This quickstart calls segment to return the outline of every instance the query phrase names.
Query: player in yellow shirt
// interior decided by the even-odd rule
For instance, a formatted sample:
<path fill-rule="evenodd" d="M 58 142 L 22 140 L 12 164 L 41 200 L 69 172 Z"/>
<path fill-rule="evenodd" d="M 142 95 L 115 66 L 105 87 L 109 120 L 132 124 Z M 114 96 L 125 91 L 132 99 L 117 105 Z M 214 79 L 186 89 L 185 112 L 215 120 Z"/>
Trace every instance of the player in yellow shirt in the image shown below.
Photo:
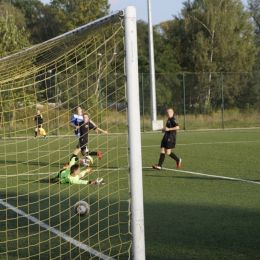
<path fill-rule="evenodd" d="M 38 131 L 40 131 L 41 134 L 43 134 L 45 139 L 46 139 L 46 133 L 44 129 L 43 128 L 43 117 L 39 109 L 37 109 L 37 114 L 34 118 L 33 120 L 36 122 L 35 132 L 34 139 L 36 139 Z M 41 130 L 43 130 L 43 133 L 41 133 Z"/>

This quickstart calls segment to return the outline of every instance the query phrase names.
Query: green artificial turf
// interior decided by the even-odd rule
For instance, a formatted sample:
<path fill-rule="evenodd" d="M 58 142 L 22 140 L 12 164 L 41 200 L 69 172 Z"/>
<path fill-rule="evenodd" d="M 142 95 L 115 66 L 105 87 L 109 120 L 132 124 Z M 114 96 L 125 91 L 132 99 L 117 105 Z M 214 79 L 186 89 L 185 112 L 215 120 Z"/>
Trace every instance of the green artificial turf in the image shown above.
<path fill-rule="evenodd" d="M 244 131 L 219 131 L 197 132 L 183 132 L 178 134 L 178 143 L 174 151 L 183 161 L 180 171 L 156 171 L 144 170 L 145 221 L 146 239 L 146 249 L 147 259 L 260 259 L 260 238 L 259 234 L 260 204 L 259 199 L 260 183 L 260 167 L 258 162 L 260 138 L 260 130 L 246 130 Z M 146 167 L 158 161 L 160 149 L 156 148 L 143 147 L 143 163 Z M 196 173 L 200 173 L 255 181 L 259 183 L 249 183 L 197 175 Z M 143 136 L 143 146 L 159 143 L 160 139 L 158 135 L 151 135 L 150 141 Z M 164 166 L 168 168 L 177 168 L 172 158 L 166 158 Z"/>
<path fill-rule="evenodd" d="M 166 157 L 163 171 L 151 170 L 151 165 L 157 163 L 160 153 L 161 133 L 142 133 L 142 146 L 146 251 L 146 259 L 260 259 L 260 238 L 259 234 L 260 204 L 259 199 L 260 167 L 258 163 L 260 139 L 260 130 L 236 130 L 232 131 L 179 132 L 175 152 L 183 161 L 180 171 L 176 169 L 176 164 L 171 158 Z M 0 179 L 0 191 L 1 199 L 54 228 L 100 252 L 118 259 L 128 259 L 131 236 L 129 232 L 129 219 L 128 210 L 129 202 L 127 146 L 127 137 L 123 134 L 91 136 L 89 147 L 101 149 L 104 155 L 101 161 L 95 159 L 93 167 L 94 171 L 88 177 L 92 180 L 98 177 L 104 177 L 106 184 L 101 186 L 60 185 L 49 181 L 51 173 L 58 171 L 68 160 L 77 142 L 74 137 L 68 137 L 31 140 L 25 139 L 0 139 L 1 150 L 0 155 L 1 175 L 9 175 Z M 43 259 L 91 259 L 91 255 L 13 211 L 0 204 L 0 259 L 16 259 L 20 258 Z M 73 205 L 79 200 L 86 200 L 90 205 L 90 215 L 80 218 L 73 213 Z M 240 181 L 220 178 L 221 176 L 244 180 Z"/>

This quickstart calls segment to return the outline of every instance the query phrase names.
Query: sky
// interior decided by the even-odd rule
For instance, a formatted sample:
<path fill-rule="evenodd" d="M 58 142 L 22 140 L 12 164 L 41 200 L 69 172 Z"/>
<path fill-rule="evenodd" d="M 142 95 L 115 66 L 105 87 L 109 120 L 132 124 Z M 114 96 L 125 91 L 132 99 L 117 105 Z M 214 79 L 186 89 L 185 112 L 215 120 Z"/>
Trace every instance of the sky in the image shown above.
<path fill-rule="evenodd" d="M 174 15 L 178 15 L 180 12 L 182 8 L 182 2 L 184 2 L 184 0 L 151 0 L 152 20 L 153 24 L 155 25 L 160 23 L 161 22 L 172 19 Z M 113 11 L 121 10 L 130 5 L 135 6 L 137 11 L 137 20 L 141 19 L 147 22 L 148 21 L 147 6 L 147 0 L 109 0 L 110 6 L 110 10 Z M 40 0 L 44 3 L 48 3 L 51 1 L 47 0 Z M 247 6 L 247 0 L 242 0 L 243 4 Z"/>

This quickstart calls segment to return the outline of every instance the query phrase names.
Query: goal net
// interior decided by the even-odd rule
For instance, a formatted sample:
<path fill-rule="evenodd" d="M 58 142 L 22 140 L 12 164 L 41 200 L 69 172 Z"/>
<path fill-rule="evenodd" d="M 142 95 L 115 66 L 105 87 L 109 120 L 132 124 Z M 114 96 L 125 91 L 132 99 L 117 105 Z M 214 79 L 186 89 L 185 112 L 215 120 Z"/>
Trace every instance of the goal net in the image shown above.
<path fill-rule="evenodd" d="M 29 48 L 0 60 L 0 169 L 0 259 L 129 259 L 131 247 L 130 209 L 127 114 L 124 30 L 124 14 L 121 12 L 115 13 L 43 43 Z M 92 171 L 77 177 L 80 184 L 70 184 L 70 164 L 69 174 L 65 176 L 66 166 L 75 151 L 79 160 L 75 163 L 80 166 L 80 171 Z M 83 217 L 75 213 L 74 206 L 78 201 L 86 201 L 89 206 L 89 213 Z M 82 119 L 78 106 L 91 118 L 82 124 L 72 119 Z M 74 121 L 80 124 L 79 139 L 75 132 Z M 94 160 L 93 164 L 85 154 L 88 150 Z M 88 143 L 85 138 L 84 126 L 89 132 Z M 98 131 L 91 128 L 96 126 L 107 132 Z M 93 181 L 104 179 L 104 185 Z M 79 149 L 75 150 L 77 144 Z"/>

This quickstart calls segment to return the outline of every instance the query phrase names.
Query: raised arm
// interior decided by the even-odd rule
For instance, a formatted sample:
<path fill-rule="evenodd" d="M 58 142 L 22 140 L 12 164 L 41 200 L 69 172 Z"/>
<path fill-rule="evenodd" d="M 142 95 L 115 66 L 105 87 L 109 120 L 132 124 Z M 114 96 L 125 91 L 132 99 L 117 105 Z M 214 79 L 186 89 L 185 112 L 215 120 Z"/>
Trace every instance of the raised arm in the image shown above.
<path fill-rule="evenodd" d="M 97 126 L 92 120 L 88 121 L 93 125 L 93 128 L 92 129 L 96 130 L 97 134 L 98 132 L 99 131 L 105 134 L 108 134 L 108 131 L 106 131 L 98 127 Z"/>
<path fill-rule="evenodd" d="M 97 127 L 96 130 L 101 132 L 105 134 L 109 134 L 107 133 L 109 132 L 102 129 Z"/>

